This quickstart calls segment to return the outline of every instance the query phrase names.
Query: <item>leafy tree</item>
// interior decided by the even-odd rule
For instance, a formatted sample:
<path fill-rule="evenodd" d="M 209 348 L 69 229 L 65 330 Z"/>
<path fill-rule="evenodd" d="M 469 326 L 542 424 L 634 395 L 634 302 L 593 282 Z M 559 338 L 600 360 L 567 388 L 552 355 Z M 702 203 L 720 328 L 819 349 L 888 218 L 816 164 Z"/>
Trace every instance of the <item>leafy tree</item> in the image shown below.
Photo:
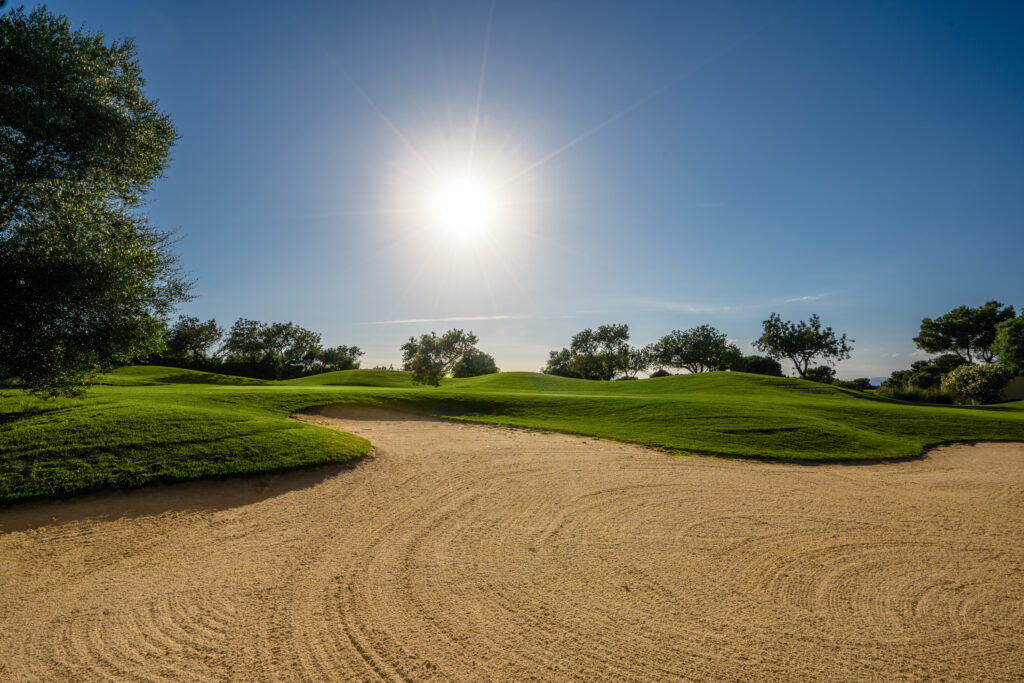
<path fill-rule="evenodd" d="M 780 363 L 776 360 L 768 357 L 755 355 L 743 356 L 733 362 L 729 368 L 732 371 L 780 377 L 784 376 L 782 370 Z"/>
<path fill-rule="evenodd" d="M 176 134 L 170 119 L 141 91 L 144 83 L 131 40 L 104 41 L 103 34 L 73 28 L 69 19 L 40 7 L 28 13 L 18 8 L 0 17 L 0 334 L 0 377 L 18 377 L 30 389 L 50 395 L 80 393 L 93 372 L 120 365 L 163 349 L 163 322 L 178 303 L 189 299 L 190 283 L 180 274 L 168 235 L 154 228 L 135 211 L 153 182 L 165 168 Z"/>
<path fill-rule="evenodd" d="M 479 339 L 471 332 L 467 333 L 460 329 L 452 329 L 440 336 L 433 332 L 421 335 L 418 340 L 412 337 L 401 347 L 403 354 L 403 369 L 411 371 L 413 382 L 439 386 L 440 380 L 454 369 L 455 364 L 473 350 Z"/>
<path fill-rule="evenodd" d="M 258 321 L 240 318 L 232 326 L 219 353 L 223 356 L 232 361 L 252 366 L 259 365 L 276 376 L 280 376 L 280 369 L 287 363 L 303 364 L 304 356 L 317 356 L 320 352 L 320 335 L 292 323 L 272 323 L 268 324 Z"/>
<path fill-rule="evenodd" d="M 934 320 L 927 318 L 922 320 L 919 335 L 913 339 L 919 348 L 929 353 L 954 353 L 968 363 L 979 362 L 992 363 L 995 355 L 991 347 L 995 342 L 997 327 L 1000 323 L 1013 319 L 1015 314 L 1012 306 L 1004 306 L 999 301 L 987 301 L 983 306 L 975 308 L 960 306 Z"/>
<path fill-rule="evenodd" d="M 610 324 L 600 326 L 595 330 L 587 328 L 573 336 L 569 348 L 551 352 L 548 364 L 542 371 L 551 374 L 597 380 L 610 380 L 617 374 L 625 371 L 630 349 L 628 324 Z"/>
<path fill-rule="evenodd" d="M 564 348 L 559 351 L 550 350 L 548 362 L 545 367 L 541 369 L 541 372 L 557 376 L 576 378 L 581 378 L 581 375 L 571 366 L 572 358 L 572 354 L 568 348 Z"/>
<path fill-rule="evenodd" d="M 494 374 L 499 372 L 499 368 L 497 367 L 493 356 L 473 348 L 465 354 L 455 363 L 452 373 L 455 378 L 471 377 L 489 374 Z"/>
<path fill-rule="evenodd" d="M 341 370 L 356 369 L 360 366 L 359 358 L 366 354 L 357 346 L 349 346 L 339 345 L 339 346 L 327 348 L 320 351 L 319 355 L 325 367 L 334 370 Z"/>
<path fill-rule="evenodd" d="M 611 380 L 623 367 L 630 348 L 628 343 L 629 337 L 628 325 L 623 324 L 600 325 L 596 330 L 586 329 L 573 336 L 569 349 L 571 356 L 570 366 L 584 379 Z"/>
<path fill-rule="evenodd" d="M 804 379 L 827 384 L 831 384 L 835 379 L 836 372 L 835 369 L 827 365 L 823 365 L 810 368 L 805 372 Z"/>
<path fill-rule="evenodd" d="M 779 315 L 773 312 L 768 320 L 763 321 L 763 335 L 753 344 L 756 348 L 777 360 L 784 358 L 790 360 L 801 378 L 806 378 L 810 362 L 819 358 L 830 364 L 838 360 L 849 359 L 853 340 L 848 340 L 845 334 L 837 337 L 831 327 L 822 327 L 819 316 L 814 313 L 807 322 L 801 321 L 795 324 L 790 321 L 783 321 Z"/>
<path fill-rule="evenodd" d="M 185 359 L 190 358 L 205 360 L 210 356 L 210 350 L 220 341 L 225 331 L 217 325 L 214 318 L 201 323 L 198 317 L 184 316 L 179 317 L 176 323 L 167 330 L 165 337 L 167 348 L 167 353 L 174 357 Z"/>
<path fill-rule="evenodd" d="M 636 379 L 637 375 L 648 370 L 654 364 L 655 356 L 655 350 L 654 345 L 648 345 L 643 347 L 630 347 L 623 356 L 620 368 L 626 378 Z"/>
<path fill-rule="evenodd" d="M 952 370 L 943 378 L 941 387 L 943 391 L 954 394 L 963 402 L 984 404 L 999 402 L 1001 393 L 1013 375 L 1008 369 L 999 365 L 983 365 L 965 364 Z"/>
<path fill-rule="evenodd" d="M 935 358 L 912 362 L 910 369 L 894 371 L 888 379 L 883 382 L 882 386 L 902 391 L 912 391 L 916 389 L 927 390 L 939 388 L 943 377 L 955 368 L 968 363 L 961 357 L 954 354 L 945 354 Z"/>
<path fill-rule="evenodd" d="M 1024 312 L 1020 316 L 1002 322 L 998 325 L 994 343 L 991 348 L 992 352 L 998 357 L 999 363 L 1015 374 L 1024 375 Z"/>
<path fill-rule="evenodd" d="M 684 331 L 674 330 L 659 341 L 656 346 L 657 363 L 667 367 L 682 368 L 692 373 L 700 373 L 724 369 L 729 361 L 740 355 L 738 349 L 728 343 L 726 335 L 710 325 L 703 325 Z"/>

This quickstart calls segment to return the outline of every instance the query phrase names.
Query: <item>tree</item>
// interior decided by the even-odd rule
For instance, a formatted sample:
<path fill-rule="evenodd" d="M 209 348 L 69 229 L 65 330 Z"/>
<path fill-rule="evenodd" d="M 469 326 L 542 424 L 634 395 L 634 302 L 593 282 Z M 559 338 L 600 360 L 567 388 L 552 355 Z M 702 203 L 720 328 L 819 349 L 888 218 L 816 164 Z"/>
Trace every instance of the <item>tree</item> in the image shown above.
<path fill-rule="evenodd" d="M 659 341 L 656 346 L 656 362 L 667 367 L 682 368 L 692 373 L 708 372 L 726 368 L 728 360 L 739 354 L 739 350 L 732 351 L 725 335 L 710 325 L 703 325 L 684 331 L 674 330 Z"/>
<path fill-rule="evenodd" d="M 183 315 L 166 331 L 165 338 L 168 354 L 181 359 L 192 358 L 199 360 L 205 360 L 209 357 L 211 348 L 223 337 L 224 330 L 217 325 L 214 318 L 201 323 L 199 318 Z"/>
<path fill-rule="evenodd" d="M 479 339 L 471 332 L 467 333 L 460 329 L 452 329 L 440 336 L 433 332 L 421 335 L 418 341 L 413 336 L 401 347 L 403 354 L 403 369 L 411 371 L 413 382 L 439 386 L 440 379 L 451 372 L 458 361 L 473 350 Z"/>
<path fill-rule="evenodd" d="M 991 348 L 996 339 L 996 328 L 1000 323 L 1013 319 L 1015 314 L 1012 306 L 1004 306 L 1000 302 L 992 300 L 977 308 L 960 306 L 935 319 L 926 318 L 922 320 L 919 335 L 913 339 L 920 349 L 929 353 L 953 353 L 969 363 L 980 361 L 987 363 L 993 362 L 995 354 Z"/>
<path fill-rule="evenodd" d="M 232 361 L 252 366 L 264 364 L 267 373 L 280 377 L 282 367 L 289 362 L 304 363 L 303 356 L 314 357 L 320 353 L 320 334 L 291 323 L 263 323 L 259 321 L 240 318 L 232 326 L 218 354 Z"/>
<path fill-rule="evenodd" d="M 963 402 L 984 404 L 998 402 L 1002 392 L 1011 378 L 1012 373 L 1004 367 L 997 365 L 983 365 L 965 364 L 952 370 L 943 378 L 941 387 L 943 391 L 954 394 Z"/>
<path fill-rule="evenodd" d="M 557 376 L 576 378 L 581 378 L 581 375 L 571 367 L 572 355 L 568 348 L 564 348 L 559 351 L 549 351 L 549 358 L 545 367 L 541 369 L 541 372 Z"/>
<path fill-rule="evenodd" d="M 643 347 L 630 347 L 624 354 L 620 368 L 626 378 L 631 378 L 635 379 L 637 375 L 648 370 L 654 364 L 655 354 L 655 349 L 653 343 Z"/>
<path fill-rule="evenodd" d="M 489 374 L 494 374 L 499 372 L 499 368 L 497 367 L 493 356 L 473 348 L 461 357 L 455 364 L 452 371 L 453 377 L 458 378 L 471 377 Z"/>
<path fill-rule="evenodd" d="M 324 349 L 319 354 L 324 365 L 333 370 L 341 370 L 356 369 L 360 366 L 359 358 L 366 354 L 357 346 L 348 346 L 341 345 Z"/>
<path fill-rule="evenodd" d="M 1024 375 L 1024 312 L 1020 316 L 998 323 L 995 339 L 990 350 L 998 357 L 999 363 L 1017 375 Z"/>
<path fill-rule="evenodd" d="M 630 350 L 628 324 L 610 324 L 600 326 L 595 330 L 587 328 L 573 336 L 569 348 L 550 352 L 549 361 L 543 372 L 550 374 L 608 381 L 620 372 L 624 372 Z"/>
<path fill-rule="evenodd" d="M 938 389 L 944 376 L 955 368 L 968 363 L 961 357 L 954 354 L 945 354 L 934 358 L 912 362 L 910 369 L 894 371 L 889 378 L 884 381 L 881 385 L 902 391 L 912 391 L 916 389 Z"/>
<path fill-rule="evenodd" d="M 179 271 L 169 235 L 156 229 L 134 211 L 165 166 L 176 134 L 169 117 L 144 96 L 142 75 L 131 40 L 115 40 L 106 45 L 102 34 L 72 28 L 70 20 L 40 7 L 28 13 L 18 8 L 0 17 L 0 334 L 0 377 L 18 377 L 30 389 L 50 395 L 80 393 L 92 374 L 162 350 L 164 321 L 176 305 L 189 299 L 190 284 Z"/>
<path fill-rule="evenodd" d="M 742 356 L 730 366 L 730 370 L 737 372 L 744 372 L 746 373 L 780 377 L 784 376 L 782 370 L 780 363 L 776 360 L 768 357 L 755 355 Z"/>
<path fill-rule="evenodd" d="M 819 358 L 831 365 L 834 361 L 848 359 L 853 348 L 852 344 L 854 340 L 848 340 L 845 334 L 837 337 L 831 327 L 822 327 L 819 316 L 814 313 L 807 322 L 801 321 L 795 324 L 790 321 L 783 321 L 779 315 L 773 312 L 767 320 L 763 321 L 763 335 L 753 344 L 757 349 L 764 352 L 770 357 L 777 360 L 784 358 L 790 360 L 801 378 L 806 378 L 809 365 L 813 360 Z"/>

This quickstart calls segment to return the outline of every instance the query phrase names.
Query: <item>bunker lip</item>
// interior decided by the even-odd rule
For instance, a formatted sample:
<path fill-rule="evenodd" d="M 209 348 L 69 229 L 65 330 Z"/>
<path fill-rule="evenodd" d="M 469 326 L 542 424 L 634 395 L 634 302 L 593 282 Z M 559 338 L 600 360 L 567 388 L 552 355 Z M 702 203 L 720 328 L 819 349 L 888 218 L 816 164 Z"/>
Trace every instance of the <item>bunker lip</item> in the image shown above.
<path fill-rule="evenodd" d="M 793 678 L 921 677 L 1008 680 L 1024 676 L 1024 494 L 1024 445 L 1014 444 L 953 445 L 932 450 L 933 457 L 872 467 L 793 468 L 791 464 L 712 458 L 674 458 L 642 447 L 597 439 L 380 412 L 322 410 L 294 418 L 359 434 L 376 444 L 376 455 L 360 465 L 246 501 L 258 478 L 198 482 L 173 486 L 177 508 L 145 507 L 146 489 L 126 494 L 122 506 L 139 514 L 75 520 L 1 535 L 0 620 L 8 628 L 0 646 L 5 677 L 24 678 L 354 679 Z M 268 475 L 283 482 L 307 474 Z"/>

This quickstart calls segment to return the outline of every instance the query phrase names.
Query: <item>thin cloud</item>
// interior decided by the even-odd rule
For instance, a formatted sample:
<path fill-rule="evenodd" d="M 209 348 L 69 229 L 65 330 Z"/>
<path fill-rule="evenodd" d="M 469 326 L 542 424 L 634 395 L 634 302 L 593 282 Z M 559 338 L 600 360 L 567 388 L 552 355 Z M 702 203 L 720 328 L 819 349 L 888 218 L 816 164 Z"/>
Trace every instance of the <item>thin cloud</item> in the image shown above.
<path fill-rule="evenodd" d="M 791 303 L 805 301 L 812 301 L 817 300 L 822 298 L 822 295 L 808 295 L 800 297 L 785 299 L 783 303 Z"/>
<path fill-rule="evenodd" d="M 524 315 L 489 315 L 487 316 L 458 316 L 427 318 L 374 321 L 365 324 L 380 325 L 421 323 L 446 322 L 479 321 L 500 320 L 518 320 L 531 318 L 534 316 Z"/>

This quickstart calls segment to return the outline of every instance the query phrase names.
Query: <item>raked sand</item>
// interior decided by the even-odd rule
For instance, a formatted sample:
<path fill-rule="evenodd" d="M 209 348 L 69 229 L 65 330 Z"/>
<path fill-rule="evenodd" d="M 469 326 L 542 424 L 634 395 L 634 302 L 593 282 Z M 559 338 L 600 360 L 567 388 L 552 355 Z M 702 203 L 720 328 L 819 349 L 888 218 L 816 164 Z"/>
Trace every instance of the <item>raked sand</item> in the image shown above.
<path fill-rule="evenodd" d="M 414 418 L 391 413 L 325 410 L 297 418 L 354 432 L 372 440 L 376 453 L 358 464 L 242 479 L 172 485 L 0 508 L 0 680 L 437 680 L 892 679 L 1021 680 L 1024 676 L 1024 443 L 945 446 L 918 460 L 860 465 L 803 465 L 671 456 L 644 448 L 581 437 Z"/>

